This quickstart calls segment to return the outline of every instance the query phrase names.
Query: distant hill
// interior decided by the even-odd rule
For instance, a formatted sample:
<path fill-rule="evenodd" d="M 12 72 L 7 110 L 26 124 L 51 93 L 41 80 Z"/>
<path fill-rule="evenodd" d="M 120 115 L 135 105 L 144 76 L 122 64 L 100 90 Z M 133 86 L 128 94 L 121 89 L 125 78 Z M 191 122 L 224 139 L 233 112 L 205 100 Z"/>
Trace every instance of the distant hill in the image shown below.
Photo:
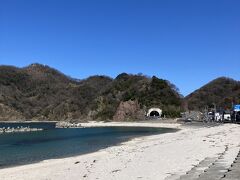
<path fill-rule="evenodd" d="M 155 76 L 151 78 L 141 75 L 132 75 L 124 73 L 118 75 L 115 79 L 105 76 L 93 76 L 83 80 L 77 80 L 67 76 L 57 70 L 45 65 L 37 64 L 33 64 L 23 68 L 19 68 L 11 66 L 0 66 L 0 120 L 72 120 L 70 121 L 79 120 L 83 121 L 88 120 L 136 120 L 144 116 L 144 111 L 148 108 L 156 106 L 162 108 L 166 116 L 171 117 L 179 116 L 182 99 L 176 87 L 166 80 L 160 79 Z"/>
<path fill-rule="evenodd" d="M 240 103 L 240 81 L 238 81 L 225 77 L 221 77 L 214 80 L 197 90 L 192 93 L 186 97 L 185 96 L 185 101 L 188 105 L 189 110 L 202 110 L 207 105 L 208 107 L 212 107 L 214 102 L 218 108 L 231 109 L 232 105 L 232 103 Z"/>

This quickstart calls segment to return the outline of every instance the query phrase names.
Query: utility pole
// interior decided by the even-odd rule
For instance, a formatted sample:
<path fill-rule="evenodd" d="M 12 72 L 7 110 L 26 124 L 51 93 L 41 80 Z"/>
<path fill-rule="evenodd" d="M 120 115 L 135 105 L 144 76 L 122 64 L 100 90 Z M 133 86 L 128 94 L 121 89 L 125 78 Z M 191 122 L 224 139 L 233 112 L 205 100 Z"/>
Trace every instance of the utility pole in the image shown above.
<path fill-rule="evenodd" d="M 204 109 L 204 116 L 203 120 L 204 122 L 208 122 L 209 121 L 208 112 L 208 106 L 205 106 Z"/>
<path fill-rule="evenodd" d="M 214 107 L 213 111 L 214 110 L 215 113 L 216 111 L 216 103 L 212 103 Z"/>
<path fill-rule="evenodd" d="M 214 110 L 213 114 L 213 118 L 215 122 L 216 120 L 216 103 L 213 103 L 214 107 L 214 108 L 213 112 Z"/>

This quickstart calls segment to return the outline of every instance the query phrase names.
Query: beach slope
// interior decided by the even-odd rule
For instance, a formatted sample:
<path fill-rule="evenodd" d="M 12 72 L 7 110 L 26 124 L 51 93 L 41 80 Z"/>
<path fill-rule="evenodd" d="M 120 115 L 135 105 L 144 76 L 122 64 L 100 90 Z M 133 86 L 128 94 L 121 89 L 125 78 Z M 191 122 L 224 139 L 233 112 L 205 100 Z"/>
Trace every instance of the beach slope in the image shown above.
<path fill-rule="evenodd" d="M 34 179 L 39 180 L 77 180 L 81 179 L 92 180 L 96 179 L 101 180 L 119 180 L 126 179 L 130 180 L 143 179 L 155 180 L 168 179 L 177 179 L 184 175 L 191 170 L 207 160 L 211 164 L 221 157 L 221 166 L 227 168 L 232 164 L 240 149 L 240 126 L 235 124 L 227 124 L 209 127 L 203 127 L 183 126 L 179 124 L 143 123 L 90 123 L 83 126 L 109 126 L 113 125 L 126 126 L 143 126 L 166 127 L 179 128 L 180 130 L 174 133 L 169 133 L 136 138 L 130 141 L 124 143 L 118 146 L 107 148 L 94 153 L 69 158 L 48 160 L 38 163 L 3 169 L 0 170 L 0 174 L 1 180 L 30 180 Z M 210 167 L 206 166 L 201 166 L 202 171 Z"/>

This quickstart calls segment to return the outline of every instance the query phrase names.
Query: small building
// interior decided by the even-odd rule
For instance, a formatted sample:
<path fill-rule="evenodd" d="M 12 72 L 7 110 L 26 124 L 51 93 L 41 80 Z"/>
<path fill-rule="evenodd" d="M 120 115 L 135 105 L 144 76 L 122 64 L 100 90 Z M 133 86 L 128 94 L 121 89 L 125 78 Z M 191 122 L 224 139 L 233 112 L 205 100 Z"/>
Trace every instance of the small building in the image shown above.
<path fill-rule="evenodd" d="M 158 108 L 150 108 L 147 113 L 146 116 L 149 117 L 161 117 L 162 115 L 162 109 Z"/>

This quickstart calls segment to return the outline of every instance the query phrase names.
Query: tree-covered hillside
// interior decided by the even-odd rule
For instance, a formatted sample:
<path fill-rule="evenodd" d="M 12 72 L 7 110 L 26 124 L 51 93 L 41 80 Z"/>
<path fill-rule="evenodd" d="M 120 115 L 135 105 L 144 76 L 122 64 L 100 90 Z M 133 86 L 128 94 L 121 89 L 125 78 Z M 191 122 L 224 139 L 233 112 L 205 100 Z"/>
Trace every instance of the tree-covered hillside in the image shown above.
<path fill-rule="evenodd" d="M 214 80 L 189 95 L 184 99 L 187 103 L 190 110 L 200 110 L 204 109 L 205 106 L 211 107 L 215 105 L 219 108 L 226 109 L 230 109 L 232 108 L 232 104 L 236 104 L 240 103 L 240 82 L 229 78 L 223 77 Z"/>
<path fill-rule="evenodd" d="M 0 66 L 0 120 L 77 120 L 81 121 L 88 120 L 112 120 L 114 118 L 118 120 L 117 112 L 121 103 L 135 102 L 130 105 L 135 107 L 136 114 L 141 114 L 144 118 L 144 111 L 151 107 L 159 107 L 163 109 L 166 116 L 171 117 L 176 117 L 180 114 L 181 99 L 176 87 L 169 82 L 155 77 L 150 78 L 142 75 L 132 75 L 124 73 L 118 75 L 115 79 L 105 76 L 93 76 L 83 80 L 76 80 L 67 76 L 55 69 L 39 64 L 33 64 L 24 68 L 20 68 L 9 66 Z M 135 116 L 135 113 L 125 113 L 126 119 L 131 120 L 138 120 L 140 116 Z"/>

